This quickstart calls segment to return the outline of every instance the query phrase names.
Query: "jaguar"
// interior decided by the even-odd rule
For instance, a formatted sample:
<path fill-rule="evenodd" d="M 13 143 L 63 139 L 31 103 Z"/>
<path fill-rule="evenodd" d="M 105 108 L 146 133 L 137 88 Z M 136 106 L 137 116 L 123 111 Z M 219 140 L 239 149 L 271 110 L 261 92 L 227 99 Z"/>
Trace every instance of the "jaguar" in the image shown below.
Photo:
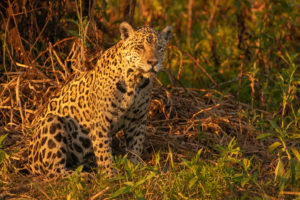
<path fill-rule="evenodd" d="M 119 42 L 107 50 L 100 56 L 94 69 L 76 75 L 71 81 L 64 85 L 56 95 L 50 99 L 45 112 L 38 118 L 29 147 L 29 165 L 32 172 L 36 174 L 46 174 L 53 178 L 56 174 L 70 174 L 76 166 L 87 163 L 94 157 L 96 165 L 109 174 L 113 173 L 112 164 L 112 139 L 118 131 L 123 130 L 126 143 L 126 151 L 130 160 L 136 165 L 143 151 L 143 145 L 147 128 L 147 118 L 154 78 L 161 69 L 164 61 L 166 48 L 172 33 L 172 26 L 167 26 L 160 33 L 149 27 L 144 27 L 134 30 L 131 25 L 126 22 L 122 22 L 119 27 L 121 38 Z"/>

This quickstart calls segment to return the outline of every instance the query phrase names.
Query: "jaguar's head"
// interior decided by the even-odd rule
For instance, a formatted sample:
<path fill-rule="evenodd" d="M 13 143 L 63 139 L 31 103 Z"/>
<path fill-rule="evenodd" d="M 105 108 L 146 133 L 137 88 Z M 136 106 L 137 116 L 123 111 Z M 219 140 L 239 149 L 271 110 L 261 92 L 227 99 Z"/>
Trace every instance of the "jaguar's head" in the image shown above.
<path fill-rule="evenodd" d="M 164 61 L 166 45 L 171 37 L 171 33 L 172 27 L 168 26 L 159 33 L 149 27 L 143 27 L 135 31 L 127 22 L 123 22 L 120 26 L 121 37 L 123 41 L 122 49 L 121 52 L 127 63 L 130 68 L 135 71 L 140 71 L 141 73 L 148 74 L 148 76 L 154 75 L 161 70 L 163 61 Z"/>

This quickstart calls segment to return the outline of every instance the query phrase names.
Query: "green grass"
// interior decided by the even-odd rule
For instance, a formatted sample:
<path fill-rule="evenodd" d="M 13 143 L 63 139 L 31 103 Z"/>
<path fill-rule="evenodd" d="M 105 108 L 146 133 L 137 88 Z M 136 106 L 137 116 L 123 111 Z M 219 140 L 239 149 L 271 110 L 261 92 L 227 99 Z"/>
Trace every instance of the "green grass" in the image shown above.
<path fill-rule="evenodd" d="M 125 157 L 120 156 L 114 158 L 114 167 L 118 173 L 112 178 L 106 178 L 100 171 L 88 174 L 81 174 L 82 166 L 80 166 L 72 176 L 55 181 L 47 181 L 47 177 L 31 177 L 29 183 L 30 187 L 23 191 L 25 196 L 46 199 L 95 199 L 99 198 L 104 199 L 272 199 L 271 195 L 277 192 L 277 184 L 282 192 L 287 186 L 294 191 L 297 196 L 299 190 L 300 166 L 294 159 L 290 170 L 279 160 L 280 164 L 276 168 L 274 180 L 270 175 L 264 175 L 260 174 L 258 160 L 253 156 L 250 158 L 246 158 L 237 143 L 236 139 L 233 138 L 226 146 L 216 145 L 216 151 L 217 157 L 204 159 L 200 157 L 206 156 L 201 148 L 196 155 L 188 160 L 180 157 L 169 148 L 168 152 L 155 153 L 153 165 L 135 166 Z M 1 161 L 2 174 L 6 174 L 6 180 L 16 179 L 14 180 L 24 179 L 19 177 L 12 171 L 3 171 L 7 158 Z M 11 183 L 4 187 L 13 188 L 17 183 Z M 175 162 L 174 160 L 182 160 Z M 164 159 L 160 156 L 163 155 Z"/>
<path fill-rule="evenodd" d="M 233 139 L 226 147 L 220 146 L 218 148 L 220 156 L 215 162 L 211 163 L 201 159 L 202 149 L 190 160 L 183 159 L 178 163 L 174 163 L 173 159 L 175 155 L 171 150 L 167 153 L 167 160 L 162 162 L 158 152 L 155 156 L 155 164 L 152 166 L 133 166 L 131 162 L 125 157 L 115 157 L 115 167 L 117 170 L 117 175 L 110 179 L 106 179 L 100 174 L 90 174 L 89 178 L 80 175 L 81 167 L 78 168 L 76 173 L 72 177 L 62 179 L 58 182 L 50 182 L 42 185 L 33 184 L 33 190 L 41 187 L 40 191 L 44 191 L 43 198 L 56 199 L 88 199 L 96 195 L 100 191 L 102 198 L 106 199 L 222 199 L 227 198 L 236 199 L 254 197 L 253 189 L 263 193 L 262 188 L 256 186 L 256 177 L 249 174 L 251 167 L 251 160 L 241 158 L 242 154 L 239 147 L 236 146 L 236 140 Z M 243 190 L 247 190 L 251 187 L 252 191 L 236 193 L 232 191 Z"/>
<path fill-rule="evenodd" d="M 228 96 L 246 105 L 248 109 L 241 109 L 239 115 L 254 128 L 253 132 L 233 136 L 230 129 L 221 134 L 213 147 L 201 148 L 196 155 L 188 151 L 183 152 L 175 148 L 163 149 L 157 153 L 153 153 L 152 158 L 146 166 L 135 167 L 124 157 L 115 157 L 114 163 L 117 173 L 113 178 L 109 179 L 99 173 L 91 173 L 89 177 L 80 175 L 81 166 L 73 176 L 56 181 L 49 181 L 44 177 L 35 177 L 17 172 L 16 160 L 21 158 L 21 150 L 17 145 L 13 150 L 6 148 L 4 139 L 13 140 L 9 137 L 11 124 L 21 124 L 19 113 L 10 118 L 12 110 L 1 108 L 0 118 L 2 115 L 0 138 L 0 199 L 9 197 L 45 199 L 300 199 L 300 89 L 300 67 L 299 44 L 300 5 L 298 0 L 241 1 L 237 0 L 194 1 L 191 34 L 189 40 L 187 34 L 188 12 L 188 1 L 175 0 L 155 1 L 137 1 L 134 26 L 147 24 L 160 31 L 167 23 L 174 27 L 173 37 L 166 56 L 166 72 L 159 73 L 159 80 L 166 86 L 184 86 L 190 88 L 213 90 L 218 92 L 206 98 L 216 102 Z M 84 53 L 98 42 L 88 32 L 90 26 L 87 16 L 82 15 L 81 1 L 71 1 L 75 6 L 59 17 L 59 26 L 66 28 L 68 36 L 76 36 L 80 42 L 79 54 L 81 58 L 77 68 L 80 69 L 86 59 Z M 113 0 L 106 3 L 95 1 L 95 23 L 100 27 L 100 22 L 113 30 L 103 33 L 103 46 L 108 46 L 119 39 L 117 25 L 122 21 L 120 12 L 121 0 Z M 14 63 L 24 63 L 22 55 L 9 41 L 9 23 L 5 22 L 6 26 L 0 26 L 1 46 L 0 73 L 25 71 Z M 33 59 L 49 47 L 48 35 L 44 36 L 42 25 L 37 31 L 38 41 L 22 34 L 24 49 L 28 45 L 31 51 L 29 57 Z M 53 69 L 64 73 L 62 68 L 49 54 L 42 54 L 33 66 L 46 74 L 49 78 L 54 79 L 58 73 L 51 71 Z M 23 107 L 30 110 L 36 109 L 30 101 L 26 101 L 31 92 L 40 89 L 33 83 L 21 97 Z M 12 106 L 19 110 L 17 95 L 9 89 L 5 96 L 0 96 L 0 105 L 10 95 Z M 68 54 L 66 46 L 59 48 L 59 44 L 55 49 L 60 58 L 64 60 Z M 0 75 L 1 81 L 7 83 L 17 77 L 10 74 Z M 199 123 L 198 141 L 207 141 Z M 41 13 L 31 11 L 28 16 L 38 18 Z M 54 27 L 58 22 L 49 17 L 49 24 Z M 251 149 L 248 145 L 254 141 L 256 145 Z M 15 17 L 18 21 L 24 14 Z M 54 38 L 55 42 L 64 38 Z M 31 113 L 27 113 L 27 117 L 32 118 Z M 59 81 L 63 82 L 62 77 L 58 76 Z M 203 96 L 209 93 L 198 93 Z M 177 81 L 169 79 L 176 77 Z M 210 134 L 216 134 L 212 130 Z M 22 33 L 22 28 L 18 30 Z"/>

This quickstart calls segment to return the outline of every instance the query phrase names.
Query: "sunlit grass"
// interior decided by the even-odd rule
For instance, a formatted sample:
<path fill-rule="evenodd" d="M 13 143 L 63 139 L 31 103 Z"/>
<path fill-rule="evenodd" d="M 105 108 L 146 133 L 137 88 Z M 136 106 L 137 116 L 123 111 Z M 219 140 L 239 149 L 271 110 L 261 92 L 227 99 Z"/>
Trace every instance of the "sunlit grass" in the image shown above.
<path fill-rule="evenodd" d="M 123 156 L 115 157 L 116 175 L 110 179 L 106 178 L 97 171 L 88 175 L 82 175 L 80 166 L 73 176 L 55 181 L 51 180 L 47 181 L 47 177 L 37 177 L 27 174 L 19 173 L 13 163 L 21 157 L 16 158 L 15 153 L 22 150 L 17 147 L 15 151 L 5 149 L 4 140 L 9 138 L 9 128 L 21 124 L 18 100 L 12 91 L 16 88 L 13 81 L 18 77 L 13 74 L 32 72 L 14 64 L 18 62 L 25 62 L 20 51 L 8 42 L 9 30 L 8 23 L 1 29 L 2 63 L 0 63 L 1 81 L 1 90 L 9 92 L 7 96 L 1 96 L 0 106 L 4 106 L 1 122 L 5 127 L 1 127 L 0 146 L 0 198 L 13 197 L 44 199 L 215 199 L 300 199 L 300 130 L 299 87 L 300 83 L 299 50 L 299 1 L 294 0 L 240 1 L 235 0 L 205 1 L 194 1 L 191 36 L 190 40 L 187 39 L 188 1 L 172 0 L 162 1 L 137 1 L 134 26 L 149 25 L 159 30 L 167 24 L 172 25 L 174 29 L 172 41 L 168 47 L 166 58 L 166 70 L 157 76 L 164 86 L 175 87 L 183 87 L 218 91 L 217 94 L 201 93 L 210 101 L 217 102 L 225 96 L 231 96 L 245 106 L 239 112 L 241 119 L 246 119 L 255 131 L 235 136 L 230 129 L 219 135 L 216 145 L 205 150 L 201 148 L 196 155 L 189 156 L 193 152 L 178 153 L 176 148 L 170 148 L 153 154 L 152 161 L 145 165 L 134 166 Z M 80 40 L 78 63 L 74 62 L 78 68 L 85 67 L 85 51 L 95 42 L 88 32 L 89 24 L 88 17 L 82 15 L 81 1 L 71 1 L 74 8 L 73 12 L 67 13 L 60 18 L 60 23 L 69 28 L 66 32 Z M 102 34 L 103 44 L 108 46 L 119 40 L 117 24 L 122 21 L 120 11 L 122 5 L 120 0 L 107 1 L 107 6 L 101 1 L 95 1 L 95 12 L 97 26 L 107 28 Z M 42 71 L 50 79 L 54 79 L 58 70 L 62 75 L 64 70 L 56 61 L 49 63 L 51 55 L 44 52 L 43 56 L 33 62 L 32 67 Z M 29 118 L 36 107 L 31 101 L 26 102 L 32 91 L 43 93 L 56 84 L 44 85 L 45 90 L 39 89 L 40 85 L 29 84 L 29 88 L 23 88 L 25 92 L 21 100 Z M 37 41 L 31 42 L 37 45 L 30 46 L 31 43 L 24 35 L 19 35 L 31 49 L 29 57 L 34 58 L 49 47 L 49 41 L 39 34 Z M 62 60 L 70 53 L 63 50 L 67 46 L 57 47 L 52 46 Z M 199 124 L 199 141 L 205 141 L 200 122 L 195 122 Z M 248 138 L 254 138 L 255 143 L 260 144 L 251 148 L 247 142 Z M 34 7 L 27 15 L 34 19 L 38 18 Z M 25 16 L 22 10 L 16 18 Z M 1 105 L 4 100 L 12 104 Z M 55 22 L 49 17 L 50 24 Z"/>
<path fill-rule="evenodd" d="M 234 139 L 226 146 L 219 146 L 220 157 L 215 162 L 211 162 L 201 159 L 202 149 L 190 160 L 182 159 L 181 163 L 174 163 L 172 158 L 177 156 L 170 150 L 168 153 L 168 159 L 167 163 L 161 160 L 159 153 L 155 155 L 155 165 L 151 166 L 133 166 L 131 162 L 125 157 L 115 157 L 115 168 L 118 172 L 113 178 L 107 179 L 103 178 L 104 175 L 91 173 L 89 177 L 80 174 L 81 168 L 78 168 L 76 173 L 68 178 L 64 178 L 55 183 L 53 182 L 45 183 L 41 186 L 43 191 L 46 193 L 41 195 L 51 199 L 84 199 L 96 197 L 101 193 L 101 197 L 107 199 L 216 199 L 233 198 L 237 199 L 250 197 L 254 193 L 239 193 L 250 187 L 255 190 L 259 191 L 255 177 L 250 176 L 249 171 L 251 168 L 251 160 L 242 158 L 242 154 Z M 240 192 L 233 192 L 239 190 Z"/>

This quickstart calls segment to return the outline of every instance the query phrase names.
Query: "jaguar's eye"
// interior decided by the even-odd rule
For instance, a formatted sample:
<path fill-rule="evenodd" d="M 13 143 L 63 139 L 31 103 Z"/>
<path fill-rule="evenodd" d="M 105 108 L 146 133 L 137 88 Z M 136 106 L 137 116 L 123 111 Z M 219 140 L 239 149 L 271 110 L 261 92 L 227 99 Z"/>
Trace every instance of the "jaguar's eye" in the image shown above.
<path fill-rule="evenodd" d="M 137 50 L 144 50 L 145 49 L 144 45 L 138 45 L 134 48 Z"/>
<path fill-rule="evenodd" d="M 150 35 L 146 38 L 146 40 L 150 45 L 153 41 L 153 37 L 154 36 Z"/>

